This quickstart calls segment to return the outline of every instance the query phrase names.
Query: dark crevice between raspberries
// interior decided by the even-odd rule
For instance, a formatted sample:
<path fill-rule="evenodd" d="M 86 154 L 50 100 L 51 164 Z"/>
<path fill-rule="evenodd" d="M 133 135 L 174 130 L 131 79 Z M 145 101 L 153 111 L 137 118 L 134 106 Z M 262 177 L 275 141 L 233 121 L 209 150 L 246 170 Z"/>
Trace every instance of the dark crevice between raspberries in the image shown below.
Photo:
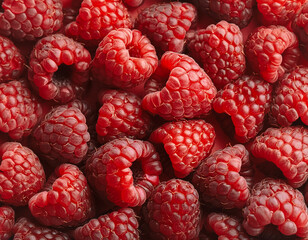
<path fill-rule="evenodd" d="M 276 226 L 272 225 L 267 225 L 264 230 L 260 236 L 258 236 L 258 239 L 261 240 L 297 240 L 300 239 L 295 236 L 297 235 L 287 236 L 278 231 Z"/>

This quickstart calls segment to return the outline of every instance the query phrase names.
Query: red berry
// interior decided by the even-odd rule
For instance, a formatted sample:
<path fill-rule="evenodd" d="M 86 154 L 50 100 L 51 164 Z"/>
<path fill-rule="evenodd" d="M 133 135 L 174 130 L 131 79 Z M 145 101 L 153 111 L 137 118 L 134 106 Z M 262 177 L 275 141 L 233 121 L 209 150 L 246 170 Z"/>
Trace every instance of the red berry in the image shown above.
<path fill-rule="evenodd" d="M 273 26 L 265 27 L 263 26 L 259 27 L 252 32 L 248 38 L 245 47 L 245 53 L 248 61 L 252 67 L 254 71 L 260 74 L 263 79 L 271 83 L 275 82 L 280 78 L 287 72 L 291 71 L 296 65 L 299 58 L 300 54 L 298 47 L 298 41 L 294 33 L 289 31 L 286 27 L 280 26 Z"/>
<path fill-rule="evenodd" d="M 158 63 L 158 60 L 155 49 L 148 38 L 143 35 L 139 30 L 131 30 L 127 28 L 119 28 L 121 29 L 114 30 L 108 33 L 106 37 L 101 41 L 96 51 L 95 57 L 92 64 L 92 74 L 93 78 L 107 85 L 120 88 L 131 88 L 143 84 L 153 73 L 157 67 Z"/>
<path fill-rule="evenodd" d="M 184 178 L 196 168 L 200 163 L 210 152 L 215 140 L 215 132 L 213 126 L 203 120 L 190 120 L 186 121 L 182 121 L 174 122 L 167 123 L 161 126 L 152 133 L 150 137 L 150 141 L 154 143 L 162 143 L 172 163 L 173 168 L 176 176 L 180 178 Z"/>
<path fill-rule="evenodd" d="M 4 0 L 2 3 L 2 8 L 5 12 L 0 14 L 0 33 L 5 36 L 9 36 L 19 41 L 22 40 L 30 40 L 32 41 L 37 39 L 51 34 L 59 30 L 62 25 L 63 16 L 62 7 L 62 1 L 60 0 L 15 0 Z"/>
<path fill-rule="evenodd" d="M 3 240 L 9 240 L 13 233 L 13 229 L 15 222 L 15 213 L 13 209 L 11 207 L 7 206 L 0 206 L 0 239 Z"/>
<path fill-rule="evenodd" d="M 135 8 L 140 6 L 143 2 L 145 0 L 123 0 L 123 1 L 127 6 Z"/>
<path fill-rule="evenodd" d="M 56 168 L 53 174 L 49 178 L 44 188 L 45 190 L 33 196 L 28 203 L 29 208 L 33 216 L 41 223 L 47 226 L 60 227 L 71 227 L 78 226 L 90 218 L 94 216 L 94 211 L 91 192 L 86 179 L 82 172 L 81 172 L 77 166 L 70 164 L 63 164 Z"/>
<path fill-rule="evenodd" d="M 251 196 L 248 201 L 246 206 L 243 210 L 244 221 L 243 226 L 249 235 L 253 236 L 257 236 L 261 234 L 266 226 L 271 225 L 276 226 L 279 231 L 286 236 L 296 235 L 304 238 L 308 236 L 308 211 L 304 201 L 303 195 L 297 190 L 296 190 L 282 181 L 271 179 L 264 179 L 253 187 Z"/>
<path fill-rule="evenodd" d="M 53 99 L 55 101 L 62 103 L 66 103 L 75 98 L 83 92 L 86 83 L 89 79 L 89 69 L 91 60 L 91 56 L 88 50 L 87 50 L 79 43 L 61 34 L 53 34 L 55 35 L 50 35 L 38 41 L 35 46 L 30 56 L 30 68 L 28 74 L 29 79 L 35 89 L 43 99 L 49 100 Z"/>
<path fill-rule="evenodd" d="M 96 219 L 93 219 L 84 225 L 74 230 L 74 240 L 82 240 L 86 239 L 90 240 L 109 239 L 115 239 L 115 240 L 119 239 L 135 240 L 139 239 L 138 222 L 135 212 L 130 208 L 124 208 L 101 216 Z"/>
<path fill-rule="evenodd" d="M 210 25 L 205 29 L 201 29 L 195 32 L 192 38 L 189 39 L 188 47 L 190 54 L 194 59 L 199 60 L 205 71 L 210 77 L 217 88 L 221 88 L 230 82 L 237 79 L 244 72 L 246 65 L 245 57 L 244 53 L 243 36 L 239 28 L 235 24 L 231 24 L 225 21 L 220 21 L 219 23 Z"/>
<path fill-rule="evenodd" d="M 165 51 L 182 52 L 183 48 L 184 48 L 186 32 L 190 29 L 192 23 L 195 19 L 197 14 L 195 8 L 192 4 L 188 3 L 174 2 L 168 3 L 160 3 L 154 4 L 145 9 L 138 14 L 134 27 L 138 29 L 149 38 L 159 54 L 162 55 Z"/>
<path fill-rule="evenodd" d="M 161 164 L 159 160 L 159 156 L 152 144 L 146 141 L 134 140 L 126 138 L 121 138 L 109 142 L 97 149 L 97 151 L 87 160 L 86 164 L 87 176 L 90 184 L 101 197 L 103 199 L 107 198 L 116 205 L 123 207 L 132 206 L 130 207 L 140 206 L 144 203 L 159 182 L 159 175 L 161 174 L 162 170 Z"/>
<path fill-rule="evenodd" d="M 143 210 L 144 218 L 150 229 L 151 233 L 150 232 L 151 239 L 167 239 L 174 240 L 178 239 L 185 240 L 191 240 L 197 238 L 199 234 L 201 226 L 201 214 L 200 209 L 199 196 L 197 191 L 192 184 L 186 181 L 178 179 L 173 179 L 159 184 L 152 193 Z"/>
<path fill-rule="evenodd" d="M 166 69 L 169 76 L 163 77 L 168 79 L 164 88 L 159 91 L 150 93 L 145 96 L 142 101 L 142 107 L 152 113 L 157 114 L 167 120 L 177 120 L 185 118 L 194 118 L 205 115 L 211 110 L 211 103 L 216 95 L 217 91 L 211 80 L 201 67 L 190 57 L 186 55 L 173 52 L 166 52 L 161 59 L 161 66 Z"/>

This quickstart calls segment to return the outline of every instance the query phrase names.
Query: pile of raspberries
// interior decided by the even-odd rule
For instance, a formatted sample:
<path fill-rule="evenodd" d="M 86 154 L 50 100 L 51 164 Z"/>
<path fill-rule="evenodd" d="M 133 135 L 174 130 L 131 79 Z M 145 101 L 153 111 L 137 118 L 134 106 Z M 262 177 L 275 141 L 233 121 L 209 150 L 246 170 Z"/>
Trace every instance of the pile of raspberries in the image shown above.
<path fill-rule="evenodd" d="M 200 0 L 163 1 L 145 0 L 2 0 L 0 11 L 0 240 L 249 240 L 308 240 L 308 0 Z"/>

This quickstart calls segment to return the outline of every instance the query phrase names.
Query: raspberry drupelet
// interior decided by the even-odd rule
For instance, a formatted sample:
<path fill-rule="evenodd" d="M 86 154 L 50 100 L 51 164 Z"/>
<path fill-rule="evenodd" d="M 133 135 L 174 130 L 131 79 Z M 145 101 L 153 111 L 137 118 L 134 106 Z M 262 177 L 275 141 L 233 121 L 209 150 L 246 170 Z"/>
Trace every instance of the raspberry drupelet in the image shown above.
<path fill-rule="evenodd" d="M 149 93 L 142 99 L 142 107 L 153 114 L 157 114 L 166 120 L 180 120 L 186 118 L 188 119 L 206 115 L 212 108 L 211 104 L 216 95 L 217 91 L 212 81 L 200 66 L 190 57 L 184 54 L 181 54 L 169 51 L 163 54 L 160 62 L 161 66 L 167 70 L 163 71 L 168 75 L 162 77 L 167 79 L 165 86 L 159 91 Z"/>
<path fill-rule="evenodd" d="M 91 56 L 88 50 L 84 48 L 81 44 L 61 34 L 53 34 L 39 40 L 34 47 L 30 56 L 30 68 L 28 72 L 28 78 L 34 88 L 44 100 L 53 100 L 60 103 L 67 103 L 83 93 L 89 79 L 89 69 L 91 60 Z"/>
<path fill-rule="evenodd" d="M 13 233 L 13 229 L 15 222 L 15 212 L 12 207 L 6 206 L 0 206 L 0 239 L 3 240 L 9 240 Z"/>
<path fill-rule="evenodd" d="M 144 83 L 153 73 L 157 67 L 158 63 L 158 58 L 154 47 L 151 43 L 149 39 L 138 30 L 131 30 L 127 28 L 119 28 L 121 29 L 114 30 L 108 33 L 106 37 L 101 41 L 97 49 L 92 65 L 91 72 L 94 79 L 103 83 L 106 85 L 123 89 L 135 87 Z"/>
<path fill-rule="evenodd" d="M 100 197 L 104 199 L 108 198 L 109 201 L 121 207 L 133 207 L 143 205 L 153 190 L 159 183 L 159 176 L 162 171 L 161 163 L 159 157 L 159 156 L 154 147 L 150 142 L 125 138 L 120 138 L 109 142 L 97 149 L 97 151 L 86 161 L 86 171 L 89 183 Z"/>
<path fill-rule="evenodd" d="M 271 83 L 275 82 L 279 79 L 286 73 L 292 70 L 296 66 L 299 59 L 300 54 L 297 37 L 293 32 L 289 31 L 286 27 L 282 26 L 276 26 L 272 25 L 268 27 L 261 26 L 256 29 L 251 33 L 246 42 L 245 47 L 245 53 L 248 61 L 253 69 L 256 73 L 260 74 L 263 79 Z"/>
<path fill-rule="evenodd" d="M 61 28 L 63 19 L 62 2 L 61 0 L 18 0 L 20 1 L 12 0 L 3 0 L 2 3 L 2 8 L 4 12 L 0 14 L 0 34 L 2 35 L 11 37 L 17 41 L 26 40 L 34 41 L 40 38 L 54 33 Z"/>

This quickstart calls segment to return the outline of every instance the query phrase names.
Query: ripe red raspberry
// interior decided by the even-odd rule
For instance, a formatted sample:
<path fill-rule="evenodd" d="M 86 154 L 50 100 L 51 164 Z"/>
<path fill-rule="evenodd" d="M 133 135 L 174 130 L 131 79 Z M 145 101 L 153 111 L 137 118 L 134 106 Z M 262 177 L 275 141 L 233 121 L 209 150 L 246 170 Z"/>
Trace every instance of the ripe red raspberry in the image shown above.
<path fill-rule="evenodd" d="M 68 240 L 71 238 L 66 234 L 57 230 L 48 228 L 46 227 L 40 226 L 32 222 L 28 219 L 24 217 L 23 217 L 19 219 L 14 227 L 14 240 L 23 240 L 27 239 L 36 240 L 48 240 L 52 239 L 57 240 Z"/>
<path fill-rule="evenodd" d="M 308 129 L 302 127 L 269 128 L 263 133 L 255 139 L 251 146 L 251 153 L 257 158 L 262 161 L 268 161 L 274 163 L 281 171 L 287 180 L 290 185 L 297 188 L 301 186 L 305 183 L 308 178 L 308 157 L 307 153 L 308 149 Z"/>
<path fill-rule="evenodd" d="M 289 126 L 298 119 L 300 118 L 304 124 L 308 125 L 308 98 L 307 94 L 308 90 L 308 67 L 302 66 L 297 66 L 291 73 L 286 75 L 281 81 L 279 81 L 278 85 L 275 89 L 271 106 L 271 115 L 280 126 Z"/>
<path fill-rule="evenodd" d="M 47 226 L 60 227 L 71 227 L 78 226 L 93 216 L 94 212 L 92 196 L 86 178 L 76 165 L 69 164 L 63 164 L 56 168 L 53 174 L 48 179 L 42 192 L 38 193 L 31 198 L 28 204 L 30 210 L 33 216 L 41 223 Z"/>
<path fill-rule="evenodd" d="M 195 118 L 207 114 L 211 109 L 211 101 L 215 98 L 217 91 L 211 80 L 201 67 L 190 57 L 186 55 L 173 52 L 166 52 L 161 59 L 161 66 L 166 69 L 169 76 L 166 76 L 167 80 L 165 87 L 159 91 L 150 93 L 145 96 L 142 101 L 142 107 L 152 113 L 157 114 L 167 120 L 177 120 L 185 118 Z"/>
<path fill-rule="evenodd" d="M 159 182 L 159 176 L 162 171 L 162 169 L 159 156 L 154 147 L 150 142 L 130 139 L 126 138 L 120 138 L 109 142 L 97 149 L 97 151 L 86 161 L 86 168 L 88 180 L 91 185 L 103 200 L 107 196 L 108 200 L 121 207 L 136 206 L 141 206 L 146 200 Z"/>
<path fill-rule="evenodd" d="M 93 46 L 97 45 L 110 31 L 120 28 L 132 28 L 132 23 L 128 11 L 121 1 L 99 0 L 83 0 L 79 9 L 79 13 L 75 21 L 66 26 L 65 33 L 66 35 L 77 39 L 84 42 L 88 45 Z"/>
<path fill-rule="evenodd" d="M 170 180 L 159 184 L 152 193 L 149 199 L 143 209 L 143 213 L 145 220 L 151 231 L 150 236 L 154 239 L 167 239 L 174 240 L 178 239 L 185 240 L 191 240 L 197 238 L 199 234 L 201 226 L 201 214 L 200 209 L 199 196 L 197 191 L 192 184 L 186 181 L 178 179 L 172 179 Z"/>
<path fill-rule="evenodd" d="M 31 149 L 23 146 L 19 143 L 15 142 L 5 142 L 0 147 L 1 166 L 0 164 L 0 201 L 10 205 L 19 206 L 27 205 L 30 198 L 39 191 L 41 190 L 45 182 L 45 173 L 43 167 L 40 162 L 38 158 Z"/>
<path fill-rule="evenodd" d="M 281 25 L 285 26 L 289 24 L 288 23 L 292 21 L 296 14 L 300 9 L 305 0 L 284 0 L 280 1 L 272 0 L 257 0 L 257 5 L 258 9 L 262 16 L 262 20 L 263 24 L 270 25 Z"/>
<path fill-rule="evenodd" d="M 302 193 L 288 185 L 284 182 L 280 180 L 270 179 L 264 179 L 253 187 L 251 195 L 243 212 L 244 219 L 243 226 L 249 235 L 253 236 L 257 236 L 261 234 L 266 226 L 271 225 L 276 226 L 279 231 L 286 236 L 296 235 L 303 238 L 308 237 L 308 211 Z"/>
<path fill-rule="evenodd" d="M 29 79 L 35 89 L 43 99 L 49 100 L 53 99 L 55 101 L 62 103 L 67 103 L 82 93 L 84 87 L 89 78 L 89 68 L 91 60 L 91 56 L 88 50 L 87 50 L 79 43 L 61 34 L 53 34 L 55 35 L 50 35 L 38 41 L 35 46 L 30 56 L 30 68 L 28 74 Z"/>
<path fill-rule="evenodd" d="M 195 19 L 197 14 L 195 8 L 192 4 L 188 3 L 174 2 L 168 3 L 160 3 L 154 4 L 145 9 L 138 14 L 134 27 L 138 29 L 149 38 L 156 49 L 159 55 L 162 55 L 165 51 L 182 52 L 185 43 L 185 39 L 186 33 L 190 28 L 192 23 Z"/>
<path fill-rule="evenodd" d="M 45 117 L 45 118 L 32 133 L 34 149 L 38 151 L 42 157 L 50 162 L 61 163 L 65 163 L 65 162 L 77 164 L 86 156 L 88 149 L 88 143 L 90 139 L 90 136 L 86 122 L 86 118 L 77 107 L 60 106 L 51 110 Z"/>
<path fill-rule="evenodd" d="M 131 93 L 121 91 L 113 90 L 106 90 L 101 93 L 100 98 L 100 102 L 102 105 L 99 110 L 99 114 L 96 125 L 96 129 L 98 137 L 99 142 L 104 143 L 118 138 L 125 137 L 136 139 L 142 139 L 146 137 L 151 130 L 152 124 L 150 116 L 141 107 L 141 100 L 135 95 Z"/>
<path fill-rule="evenodd" d="M 114 30 L 108 33 L 106 37 L 101 41 L 97 49 L 92 65 L 92 74 L 93 78 L 107 85 L 120 88 L 131 88 L 143 84 L 153 73 L 157 67 L 158 63 L 158 60 L 155 49 L 148 38 L 143 35 L 139 30 L 131 30 L 127 28 L 119 28 L 121 29 Z"/>
<path fill-rule="evenodd" d="M 271 84 L 263 80 L 259 77 L 244 75 L 234 82 L 228 84 L 218 92 L 216 97 L 213 101 L 213 108 L 218 114 L 224 113 L 231 118 L 235 130 L 234 137 L 237 141 L 244 143 L 255 137 L 262 128 L 266 116 L 270 109 L 270 105 L 272 88 Z"/>
<path fill-rule="evenodd" d="M 42 115 L 42 109 L 41 104 L 37 102 L 36 98 L 32 95 L 29 89 L 20 81 L 13 81 L 6 83 L 1 83 L 0 86 L 0 131 L 7 133 L 13 139 L 18 140 L 25 136 L 29 135 L 33 128 L 37 123 L 40 119 Z"/>
<path fill-rule="evenodd" d="M 249 237 L 243 228 L 240 219 L 221 213 L 212 213 L 207 216 L 205 224 L 206 229 L 210 232 L 214 232 L 217 237 L 218 240 L 233 240 L 231 239 L 249 240 L 253 238 Z"/>
<path fill-rule="evenodd" d="M 15 213 L 13 209 L 11 207 L 7 206 L 0 206 L 0 239 L 3 240 L 9 240 L 13 233 L 13 229 L 15 222 Z"/>
<path fill-rule="evenodd" d="M 119 239 L 135 240 L 139 239 L 139 235 L 138 228 L 139 224 L 134 211 L 130 208 L 124 208 L 101 216 L 96 219 L 93 219 L 84 225 L 74 230 L 74 240 L 82 240 L 87 239 L 91 240 L 106 239 Z"/>
<path fill-rule="evenodd" d="M 173 168 L 176 176 L 180 178 L 183 178 L 190 174 L 210 152 L 214 143 L 216 135 L 213 126 L 203 120 L 190 120 L 186 121 L 182 121 L 166 123 L 157 129 L 152 133 L 150 137 L 150 141 L 154 143 L 162 143 L 172 163 Z"/>
<path fill-rule="evenodd" d="M 30 40 L 32 41 L 37 39 L 51 34 L 59 30 L 62 25 L 63 16 L 62 7 L 62 1 L 60 0 L 15 0 L 4 0 L 2 3 L 2 8 L 4 12 L 0 14 L 0 34 L 5 36 L 9 36 L 19 41 L 22 40 Z"/>
<path fill-rule="evenodd" d="M 147 81 L 145 82 L 144 87 L 144 95 L 146 95 L 153 92 L 159 91 L 165 86 L 169 76 L 169 72 L 170 72 L 168 69 L 163 67 L 159 61 L 157 69 L 155 71 Z"/>
<path fill-rule="evenodd" d="M 7 38 L 0 36 L 0 50 L 1 54 L 0 63 L 0 82 L 4 82 L 16 79 L 22 74 L 24 67 L 25 61 L 19 50 L 14 44 L 12 41 Z"/>
<path fill-rule="evenodd" d="M 294 33 L 289 31 L 283 26 L 273 26 L 266 27 L 262 26 L 253 31 L 248 38 L 245 45 L 245 53 L 248 61 L 252 67 L 254 71 L 260 74 L 263 79 L 271 83 L 275 82 L 280 78 L 287 72 L 291 71 L 296 65 L 300 55 L 300 52 L 298 46 L 298 41 Z"/>
<path fill-rule="evenodd" d="M 225 21 L 220 21 L 219 23 L 210 25 L 205 29 L 198 30 L 194 33 L 193 37 L 189 39 L 188 48 L 190 54 L 195 60 L 199 59 L 201 64 L 206 72 L 212 80 L 216 87 L 220 89 L 228 83 L 233 81 L 243 74 L 246 66 L 244 51 L 243 36 L 238 26 L 229 23 Z"/>
<path fill-rule="evenodd" d="M 220 207 L 224 209 L 241 208 L 245 206 L 246 202 L 250 195 L 250 188 L 252 183 L 253 169 L 249 158 L 249 154 L 244 145 L 238 144 L 231 147 L 227 147 L 221 150 L 215 152 L 203 161 L 197 169 L 193 176 L 192 182 L 200 194 L 203 201 L 216 207 Z"/>

